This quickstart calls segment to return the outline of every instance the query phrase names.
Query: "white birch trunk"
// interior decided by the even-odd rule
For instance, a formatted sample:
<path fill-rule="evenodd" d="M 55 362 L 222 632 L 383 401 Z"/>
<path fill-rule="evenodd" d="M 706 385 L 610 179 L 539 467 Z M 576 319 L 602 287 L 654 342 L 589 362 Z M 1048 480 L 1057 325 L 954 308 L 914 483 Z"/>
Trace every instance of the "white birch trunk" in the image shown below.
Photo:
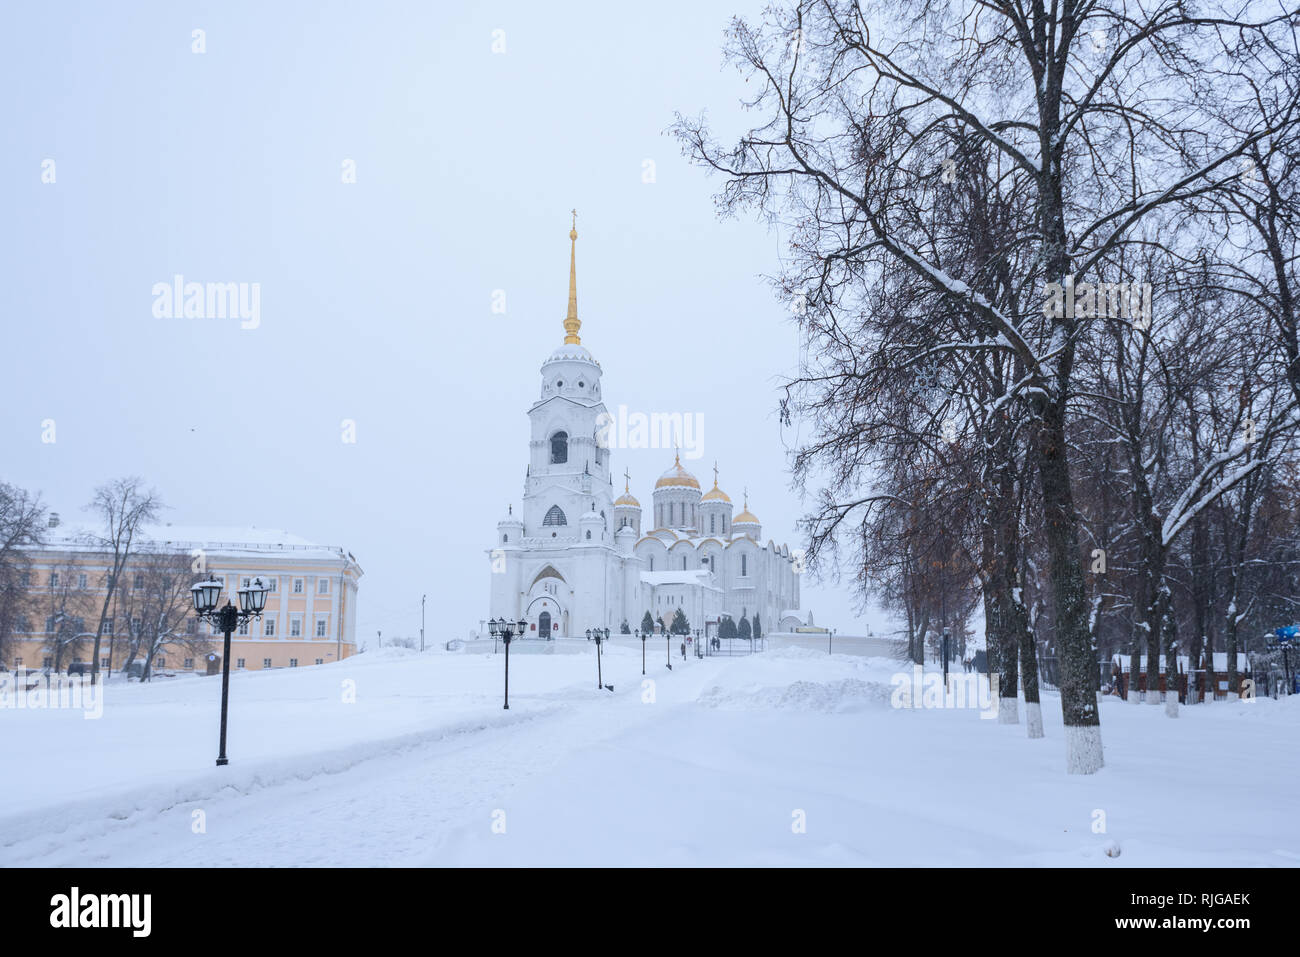
<path fill-rule="evenodd" d="M 1039 702 L 1026 702 L 1026 720 L 1029 738 L 1033 739 L 1044 738 L 1044 733 L 1041 706 Z"/>
<path fill-rule="evenodd" d="M 1080 726 L 1065 725 L 1067 765 L 1067 772 L 1071 774 L 1091 774 L 1101 769 L 1104 765 L 1100 727 L 1096 725 Z"/>

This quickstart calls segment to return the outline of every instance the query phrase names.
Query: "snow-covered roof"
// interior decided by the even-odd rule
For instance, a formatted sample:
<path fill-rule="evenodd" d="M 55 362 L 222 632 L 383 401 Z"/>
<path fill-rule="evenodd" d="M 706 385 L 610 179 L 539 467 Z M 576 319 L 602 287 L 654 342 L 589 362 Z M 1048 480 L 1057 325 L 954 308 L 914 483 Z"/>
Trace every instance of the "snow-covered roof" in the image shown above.
<path fill-rule="evenodd" d="M 163 523 L 142 528 L 136 545 L 144 543 L 187 550 L 197 547 L 216 555 L 262 554 L 272 551 L 289 551 L 302 558 L 344 558 L 356 561 L 345 548 L 314 542 L 281 529 L 238 526 L 178 525 Z M 61 522 L 57 527 L 44 529 L 44 547 L 72 551 L 95 551 L 103 547 L 95 543 L 103 537 L 103 530 L 88 522 Z"/>
<path fill-rule="evenodd" d="M 789 559 L 789 547 L 785 545 L 777 546 L 771 539 L 766 546 L 741 533 L 726 536 L 715 534 L 700 535 L 695 537 L 687 537 L 672 529 L 655 529 L 647 533 L 634 544 L 638 547 L 648 541 L 658 541 L 670 550 L 678 545 L 685 545 L 697 550 L 707 543 L 712 542 L 723 548 L 747 543 L 761 550 L 765 548 L 782 557 Z M 665 539 L 662 535 L 672 535 L 673 539 Z"/>

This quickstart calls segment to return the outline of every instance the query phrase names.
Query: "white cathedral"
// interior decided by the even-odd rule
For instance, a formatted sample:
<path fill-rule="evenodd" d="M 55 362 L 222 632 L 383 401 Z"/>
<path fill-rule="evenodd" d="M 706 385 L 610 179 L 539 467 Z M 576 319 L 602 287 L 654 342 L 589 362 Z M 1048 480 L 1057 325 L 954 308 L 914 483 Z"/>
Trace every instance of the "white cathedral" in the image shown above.
<path fill-rule="evenodd" d="M 667 628 L 680 608 L 693 631 L 715 636 L 721 618 L 759 617 L 763 634 L 801 626 L 799 580 L 795 558 L 785 545 L 761 544 L 761 524 L 747 505 L 734 517 L 732 500 L 718 486 L 715 465 L 713 487 L 702 495 L 700 482 L 677 461 L 655 483 L 650 530 L 643 531 L 642 509 L 625 474 L 625 493 L 614 498 L 610 451 L 599 437 L 609 419 L 601 394 L 601 367 L 579 338 L 580 322 L 576 313 L 576 227 L 572 229 L 569 295 L 564 342 L 542 363 L 540 396 L 529 410 L 531 437 L 522 506 L 499 521 L 495 546 L 491 550 L 490 616 L 529 622 L 525 638 L 580 637 L 589 629 L 608 628 L 614 634 L 639 628 L 646 612 Z"/>

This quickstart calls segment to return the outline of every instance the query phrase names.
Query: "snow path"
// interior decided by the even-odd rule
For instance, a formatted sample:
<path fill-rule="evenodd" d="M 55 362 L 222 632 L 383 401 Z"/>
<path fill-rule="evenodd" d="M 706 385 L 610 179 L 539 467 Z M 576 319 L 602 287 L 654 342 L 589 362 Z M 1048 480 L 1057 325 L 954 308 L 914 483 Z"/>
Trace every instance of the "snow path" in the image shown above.
<path fill-rule="evenodd" d="M 379 865 L 879 865 L 1300 866 L 1300 829 L 1291 806 L 1297 775 L 1290 744 L 1300 717 L 1300 699 L 1185 707 L 1179 719 L 1109 701 L 1102 705 L 1107 767 L 1090 777 L 1064 775 L 1059 701 L 1044 699 L 1045 740 L 1027 741 L 1023 727 L 982 720 L 973 710 L 894 710 L 888 703 L 893 662 L 792 650 L 747 658 L 680 661 L 667 673 L 661 648 L 650 664 L 655 701 L 643 703 L 639 649 L 615 648 L 606 659 L 605 678 L 618 693 L 597 692 L 590 655 L 512 656 L 512 709 L 500 710 L 500 657 L 458 655 L 378 658 L 241 680 L 232 709 L 231 767 L 211 769 L 212 681 L 134 690 L 99 722 L 49 721 L 51 714 L 19 716 L 33 734 L 0 740 L 4 766 L 32 767 L 35 755 L 65 752 L 76 760 L 47 779 L 25 780 L 16 806 L 0 813 L 0 864 L 152 866 Z M 121 745 L 99 764 L 89 754 L 86 727 L 103 724 L 95 750 L 158 726 L 160 713 L 181 726 L 193 719 L 201 753 L 190 755 L 190 731 L 175 730 L 187 747 L 118 778 L 139 747 Z M 333 711 L 329 699 L 346 673 L 365 691 L 360 704 Z M 302 732 L 322 725 L 331 732 L 325 741 Z M 205 833 L 192 831 L 196 810 L 205 816 Z M 1105 814 L 1106 833 L 1093 832 L 1098 810 Z"/>

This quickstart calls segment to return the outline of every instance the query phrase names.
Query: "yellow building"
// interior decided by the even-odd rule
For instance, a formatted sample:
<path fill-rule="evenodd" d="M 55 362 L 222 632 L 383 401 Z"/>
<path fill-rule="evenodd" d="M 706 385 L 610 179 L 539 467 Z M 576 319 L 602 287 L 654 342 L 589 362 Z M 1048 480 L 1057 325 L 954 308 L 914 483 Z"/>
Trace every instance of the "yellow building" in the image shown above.
<path fill-rule="evenodd" d="M 173 592 L 183 592 L 184 606 L 176 605 L 170 625 L 151 662 L 153 672 L 213 672 L 219 670 L 223 638 L 215 628 L 195 618 L 188 596 L 188 584 L 209 576 L 223 582 L 221 600 L 239 604 L 235 591 L 259 574 L 271 584 L 263 616 L 239 628 L 232 638 L 232 669 L 302 667 L 340 660 L 356 653 L 355 629 L 358 582 L 363 572 L 353 555 L 342 547 L 321 545 L 276 529 L 174 526 L 167 524 L 147 528 L 143 542 L 137 539 L 112 600 L 100 651 L 100 668 L 110 673 L 124 667 L 142 627 L 141 613 L 158 620 L 160 598 L 151 606 L 144 597 L 154 592 L 162 561 L 181 573 L 168 582 Z M 111 554 L 92 542 L 93 528 L 62 523 L 54 512 L 42 546 L 25 550 L 31 563 L 22 580 L 27 601 L 2 663 L 12 668 L 67 670 L 73 662 L 90 663 L 112 563 Z"/>

